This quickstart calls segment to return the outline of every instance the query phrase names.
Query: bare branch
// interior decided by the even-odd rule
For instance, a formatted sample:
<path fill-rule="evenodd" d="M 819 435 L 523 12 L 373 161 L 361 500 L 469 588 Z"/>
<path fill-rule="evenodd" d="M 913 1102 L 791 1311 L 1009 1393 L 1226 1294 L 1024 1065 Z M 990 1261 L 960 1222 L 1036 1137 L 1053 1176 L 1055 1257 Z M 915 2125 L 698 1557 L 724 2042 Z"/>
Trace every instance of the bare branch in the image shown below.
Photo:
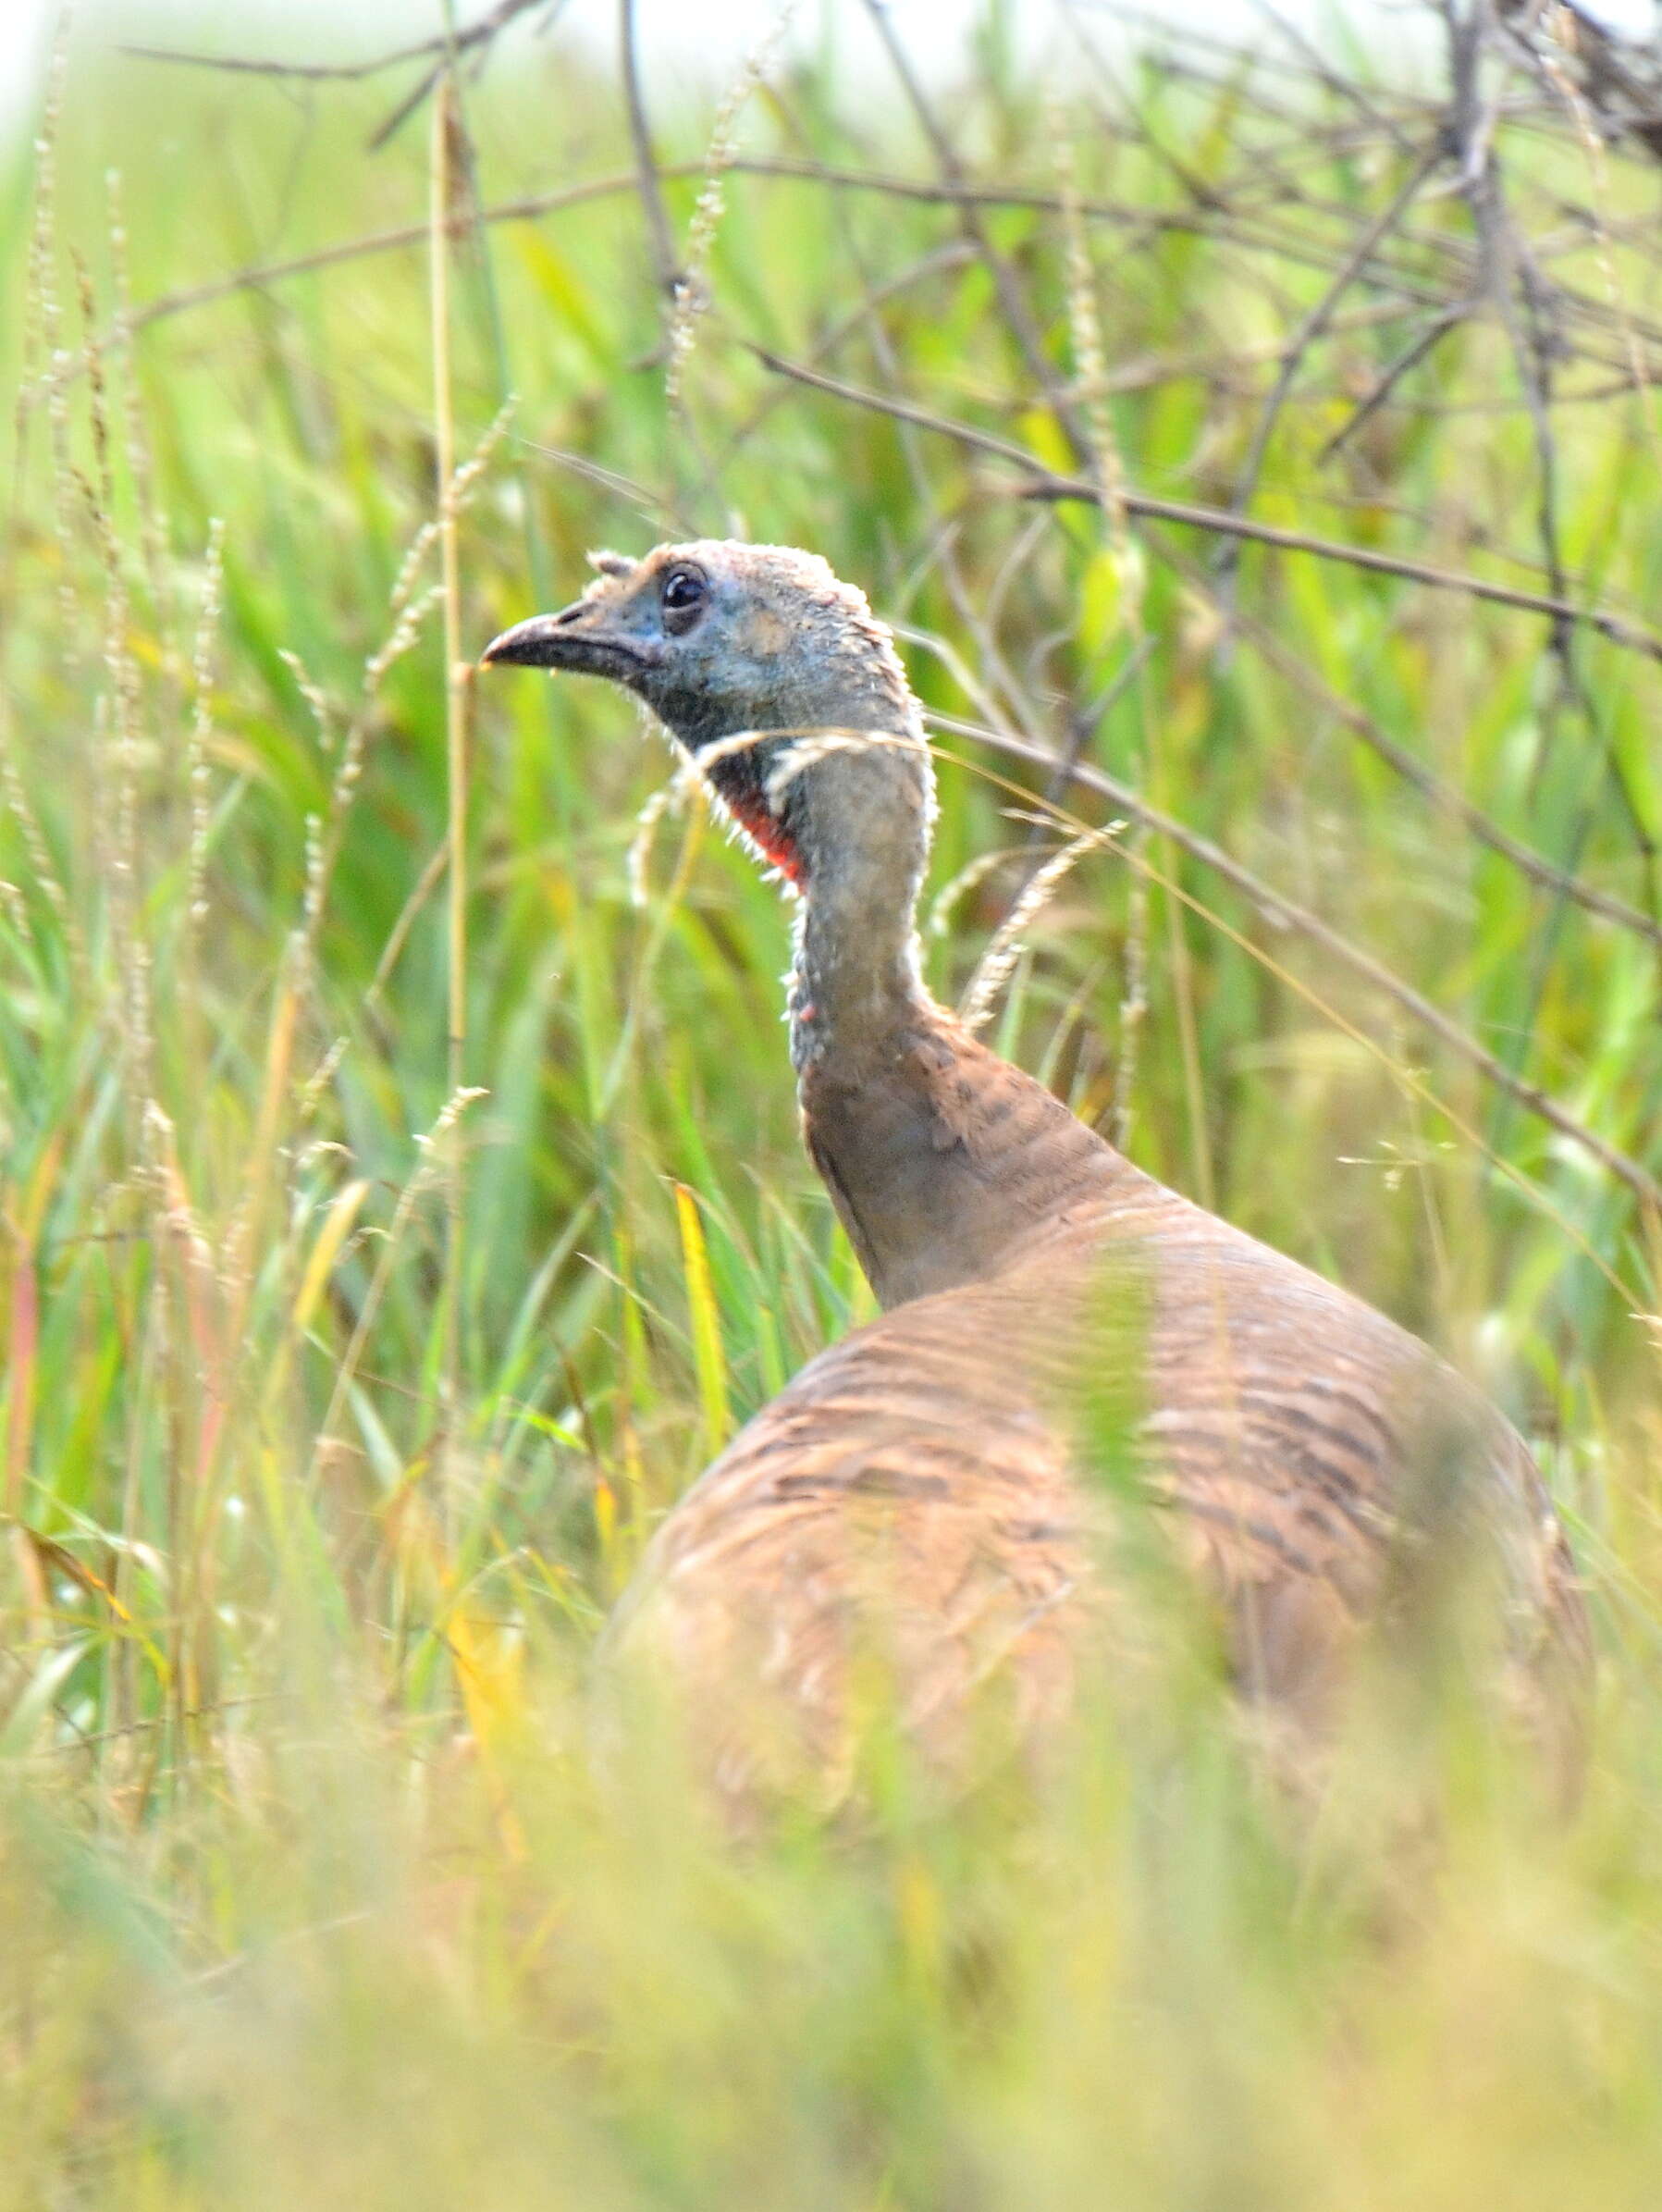
<path fill-rule="evenodd" d="M 1662 637 L 1608 609 L 1581 607 L 1553 595 L 1521 590 L 1465 573 L 1282 528 L 1199 504 L 1175 501 L 1127 489 L 1123 495 L 1126 511 L 1132 515 L 1232 536 L 1469 597 L 1561 622 L 1586 624 L 1613 643 L 1662 663 Z M 1013 488 L 1017 497 L 1099 504 L 1100 490 L 1087 479 L 1054 476 L 1027 449 L 916 405 L 856 387 L 749 344 L 746 348 L 769 369 L 850 403 L 912 423 L 1011 463 L 1026 472 L 1027 480 Z"/>

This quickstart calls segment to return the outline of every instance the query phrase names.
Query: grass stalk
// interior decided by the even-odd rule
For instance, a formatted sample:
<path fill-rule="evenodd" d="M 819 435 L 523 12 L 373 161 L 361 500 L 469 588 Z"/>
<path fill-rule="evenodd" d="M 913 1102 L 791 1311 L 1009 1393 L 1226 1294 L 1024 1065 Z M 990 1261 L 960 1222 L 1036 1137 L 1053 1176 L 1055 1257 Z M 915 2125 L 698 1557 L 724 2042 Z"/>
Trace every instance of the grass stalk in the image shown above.
<path fill-rule="evenodd" d="M 447 70 L 433 101 L 430 163 L 430 282 L 434 414 L 445 683 L 448 842 L 447 962 L 448 1093 L 453 1098 L 464 1088 L 467 1053 L 467 833 L 469 760 L 467 719 L 471 670 L 462 659 L 460 550 L 454 482 L 456 473 L 450 304 L 450 253 L 456 199 L 454 159 L 458 125 L 452 78 Z M 442 1315 L 441 1397 L 445 1435 L 443 1491 L 452 1514 L 461 1403 L 460 1352 L 465 1230 L 465 1154 L 459 1124 L 453 1131 L 446 1183 L 446 1237 Z"/>

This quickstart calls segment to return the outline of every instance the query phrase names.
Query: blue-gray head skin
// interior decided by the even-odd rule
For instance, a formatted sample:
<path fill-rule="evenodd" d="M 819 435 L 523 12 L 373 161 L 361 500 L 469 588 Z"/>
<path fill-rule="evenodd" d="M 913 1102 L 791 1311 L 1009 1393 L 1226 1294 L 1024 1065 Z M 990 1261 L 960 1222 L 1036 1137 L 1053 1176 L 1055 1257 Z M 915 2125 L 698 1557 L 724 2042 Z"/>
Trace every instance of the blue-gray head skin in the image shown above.
<path fill-rule="evenodd" d="M 833 1016 L 853 1028 L 866 999 L 918 996 L 912 914 L 926 859 L 933 789 L 917 708 L 887 628 L 874 618 L 863 592 L 841 581 L 820 557 L 797 550 L 727 539 L 660 546 L 639 560 L 607 552 L 590 557 L 599 575 L 572 607 L 516 624 L 487 646 L 482 660 L 603 676 L 640 697 L 695 761 L 757 850 L 804 893 L 805 908 L 794 1006 L 799 1026 L 819 1019 L 820 1032 L 797 1036 L 797 1056 L 820 1049 Z"/>

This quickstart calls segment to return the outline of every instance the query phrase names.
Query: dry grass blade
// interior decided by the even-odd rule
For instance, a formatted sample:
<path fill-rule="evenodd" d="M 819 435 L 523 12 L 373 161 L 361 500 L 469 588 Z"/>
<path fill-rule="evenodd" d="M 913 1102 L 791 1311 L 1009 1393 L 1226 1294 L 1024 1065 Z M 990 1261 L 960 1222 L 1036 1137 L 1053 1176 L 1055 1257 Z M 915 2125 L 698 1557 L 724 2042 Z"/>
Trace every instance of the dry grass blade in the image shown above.
<path fill-rule="evenodd" d="M 1026 933 L 1053 896 L 1062 881 L 1087 851 L 1102 841 L 1096 835 L 1071 840 L 1034 868 L 984 951 L 960 1001 L 958 1015 L 971 1034 L 986 1025 L 995 1009 L 998 998 L 1019 959 Z"/>

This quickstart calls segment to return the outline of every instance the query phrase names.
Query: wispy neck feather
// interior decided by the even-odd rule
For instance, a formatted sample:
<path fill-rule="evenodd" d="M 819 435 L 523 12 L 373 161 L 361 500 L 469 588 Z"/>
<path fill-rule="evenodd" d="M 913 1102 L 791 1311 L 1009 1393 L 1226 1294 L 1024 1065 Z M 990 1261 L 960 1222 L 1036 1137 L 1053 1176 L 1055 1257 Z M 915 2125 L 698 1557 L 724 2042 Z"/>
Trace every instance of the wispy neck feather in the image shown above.
<path fill-rule="evenodd" d="M 914 914 L 927 859 L 933 809 L 933 782 L 915 704 L 907 698 L 891 731 L 833 733 L 804 743 L 805 760 L 781 764 L 789 779 L 787 807 L 804 860 L 802 905 L 791 995 L 792 1057 L 799 1070 L 834 1049 L 845 1059 L 881 1041 L 929 1002 L 922 982 Z"/>

